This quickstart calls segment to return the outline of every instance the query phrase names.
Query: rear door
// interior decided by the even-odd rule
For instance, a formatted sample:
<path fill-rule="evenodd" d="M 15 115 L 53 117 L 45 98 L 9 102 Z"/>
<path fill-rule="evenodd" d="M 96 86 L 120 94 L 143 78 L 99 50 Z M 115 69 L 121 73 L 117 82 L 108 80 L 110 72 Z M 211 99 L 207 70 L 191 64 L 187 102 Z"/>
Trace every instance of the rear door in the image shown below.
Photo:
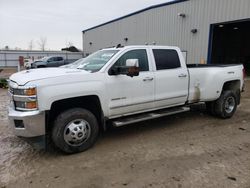
<path fill-rule="evenodd" d="M 48 59 L 47 62 L 47 67 L 55 67 L 56 65 L 56 59 L 57 61 L 56 57 L 52 57 Z"/>
<path fill-rule="evenodd" d="M 180 51 L 178 51 L 174 48 L 167 49 L 161 48 L 152 48 L 152 55 L 155 62 L 155 107 L 158 108 L 173 106 L 182 105 L 187 101 L 188 93 L 188 74 L 186 66 L 180 63 L 185 63 L 183 58 L 181 62 L 179 56 L 182 57 Z"/>
<path fill-rule="evenodd" d="M 66 60 L 62 57 L 59 57 L 59 62 L 60 66 L 64 65 Z"/>
<path fill-rule="evenodd" d="M 55 61 L 54 65 L 58 67 L 59 66 L 60 66 L 64 65 L 64 61 L 63 57 L 55 57 Z"/>

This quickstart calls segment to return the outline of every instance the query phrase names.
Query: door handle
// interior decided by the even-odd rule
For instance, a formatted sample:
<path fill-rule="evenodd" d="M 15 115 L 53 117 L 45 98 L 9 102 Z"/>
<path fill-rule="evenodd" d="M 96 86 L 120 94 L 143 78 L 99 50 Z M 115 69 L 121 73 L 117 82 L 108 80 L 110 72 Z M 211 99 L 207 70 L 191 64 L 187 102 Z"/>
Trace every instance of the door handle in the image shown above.
<path fill-rule="evenodd" d="M 185 74 L 181 74 L 177 77 L 182 78 L 184 78 L 188 76 Z"/>
<path fill-rule="evenodd" d="M 153 78 L 151 77 L 147 77 L 143 79 L 144 83 L 146 81 L 153 81 Z"/>

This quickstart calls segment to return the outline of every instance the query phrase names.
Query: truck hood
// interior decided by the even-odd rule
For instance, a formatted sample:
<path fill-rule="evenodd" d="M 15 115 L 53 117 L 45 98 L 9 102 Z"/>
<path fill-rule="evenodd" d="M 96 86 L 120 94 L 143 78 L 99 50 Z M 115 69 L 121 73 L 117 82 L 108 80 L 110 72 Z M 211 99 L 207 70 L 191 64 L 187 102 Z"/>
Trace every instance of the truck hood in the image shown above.
<path fill-rule="evenodd" d="M 10 80 L 14 81 L 15 82 L 19 85 L 24 85 L 28 83 L 29 82 L 37 80 L 52 78 L 56 77 L 72 75 L 81 73 L 82 74 L 90 74 L 89 72 L 82 70 L 73 69 L 61 68 L 44 68 L 40 69 L 36 69 L 26 70 L 11 75 Z"/>

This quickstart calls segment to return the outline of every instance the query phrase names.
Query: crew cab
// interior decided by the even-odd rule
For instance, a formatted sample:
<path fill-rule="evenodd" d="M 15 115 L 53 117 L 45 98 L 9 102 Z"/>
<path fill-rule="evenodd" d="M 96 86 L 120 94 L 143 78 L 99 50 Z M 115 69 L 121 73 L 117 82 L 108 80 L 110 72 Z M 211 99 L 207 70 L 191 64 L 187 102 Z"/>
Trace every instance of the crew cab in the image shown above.
<path fill-rule="evenodd" d="M 44 137 L 53 142 L 56 147 L 67 153 L 74 153 L 84 151 L 94 145 L 101 130 L 106 130 L 107 124 L 117 127 L 146 120 L 188 111 L 191 104 L 198 103 L 205 103 L 210 114 L 222 118 L 231 118 L 240 102 L 240 95 L 243 90 L 244 80 L 244 69 L 242 65 L 202 65 L 196 64 L 186 65 L 181 51 L 178 47 L 162 46 L 127 46 L 122 47 L 103 49 L 94 53 L 83 60 L 82 65 L 72 69 L 65 67 L 55 68 L 26 70 L 12 75 L 9 82 L 9 90 L 11 101 L 9 108 L 9 116 L 10 124 L 14 131 L 15 135 L 22 137 Z"/>

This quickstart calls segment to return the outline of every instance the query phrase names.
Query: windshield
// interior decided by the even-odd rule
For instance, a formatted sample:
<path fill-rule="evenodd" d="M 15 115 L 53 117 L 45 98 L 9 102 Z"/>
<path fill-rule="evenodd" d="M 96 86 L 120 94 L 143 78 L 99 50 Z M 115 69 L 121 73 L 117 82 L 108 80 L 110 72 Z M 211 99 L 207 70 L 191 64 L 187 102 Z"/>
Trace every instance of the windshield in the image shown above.
<path fill-rule="evenodd" d="M 85 58 L 81 61 L 77 67 L 77 69 L 80 69 L 85 70 L 91 72 L 95 72 L 99 71 L 112 57 L 120 50 L 100 50 L 102 51 L 98 51 Z"/>
<path fill-rule="evenodd" d="M 60 66 L 63 68 L 77 69 L 79 65 L 80 66 L 82 64 L 85 58 L 82 58 L 78 60 L 73 62 L 74 63 L 71 63 L 66 65 Z"/>
<path fill-rule="evenodd" d="M 36 61 L 46 61 L 50 58 L 48 57 L 44 57 L 38 60 Z"/>

